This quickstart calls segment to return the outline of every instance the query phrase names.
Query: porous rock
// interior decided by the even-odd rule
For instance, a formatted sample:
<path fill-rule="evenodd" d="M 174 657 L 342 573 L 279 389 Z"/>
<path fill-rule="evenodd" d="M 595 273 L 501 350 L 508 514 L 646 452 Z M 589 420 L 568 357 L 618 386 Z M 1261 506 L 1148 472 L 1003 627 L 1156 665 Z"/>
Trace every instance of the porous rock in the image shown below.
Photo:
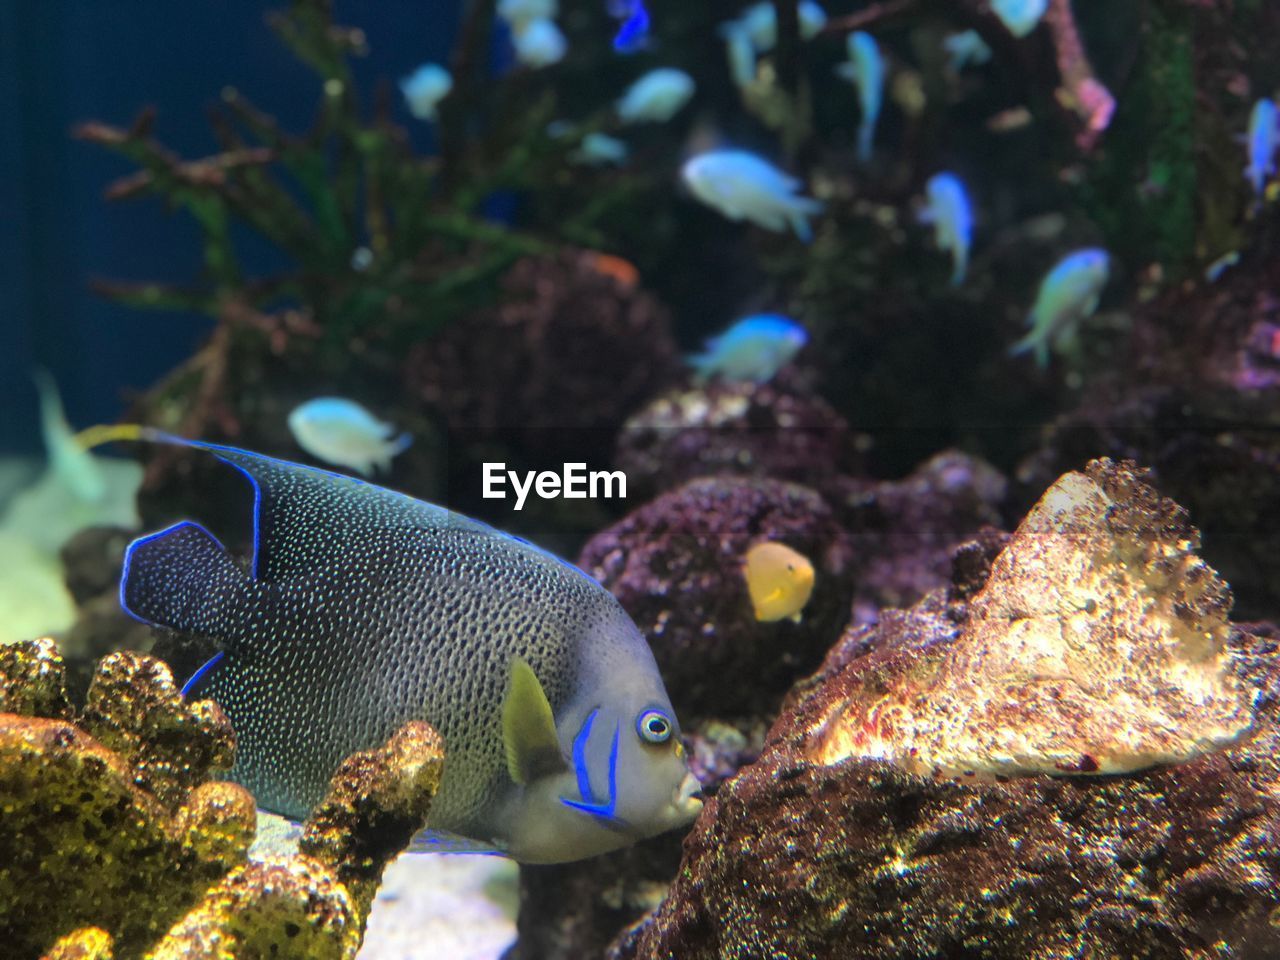
<path fill-rule="evenodd" d="M 614 941 L 610 960 L 702 960 L 772 956 L 892 960 L 962 955 L 971 960 L 1121 956 L 1138 960 L 1207 960 L 1210 956 L 1267 957 L 1280 946 L 1274 915 L 1280 904 L 1280 723 L 1275 646 L 1227 626 L 1225 586 L 1191 553 L 1196 538 L 1180 509 L 1156 496 L 1131 467 L 1098 462 L 1056 489 L 997 559 L 983 591 L 935 591 L 909 610 L 850 630 L 812 682 L 800 686 L 768 736 L 763 755 L 710 798 L 686 843 L 682 867 L 662 907 Z M 832 722 L 888 732 L 871 714 L 884 701 L 930 718 L 953 702 L 949 686 L 970 682 L 954 671 L 965 666 L 988 673 L 986 693 L 996 694 L 1007 661 L 955 660 L 954 650 L 1003 622 L 1004 634 L 1035 629 L 1058 616 L 1062 636 L 1105 646 L 1128 640 L 1134 655 L 1132 697 L 1154 698 L 1153 712 L 1168 708 L 1144 671 L 1177 663 L 1168 645 L 1188 641 L 1186 670 L 1212 668 L 1206 715 L 1178 715 L 1177 741 L 1198 747 L 1168 751 L 1182 761 L 1099 778 L 1080 768 L 997 777 L 950 776 L 913 757 L 911 738 L 893 738 L 880 751 L 832 751 Z M 1043 735 L 1048 717 L 1059 717 L 1061 742 L 1083 740 L 1076 722 L 1102 736 L 1086 749 L 1092 757 L 1165 756 L 1162 750 L 1116 750 L 1131 731 L 1130 718 L 1069 717 L 1042 696 L 1035 715 L 999 703 L 969 710 L 969 722 L 1026 723 L 1029 743 L 1050 749 L 1031 770 L 1054 769 L 1059 756 Z M 1054 513 L 1077 544 L 1054 592 L 1041 599 L 1020 591 L 1018 556 L 1030 561 L 1024 586 L 1050 587 L 1037 566 L 1068 547 L 1028 543 Z M 1257 694 L 1252 737 L 1220 739 L 1224 719 Z M 1072 631 L 1078 587 L 1094 589 L 1096 630 Z M 902 679 L 930 675 L 937 685 L 908 702 L 900 698 Z M 1091 703 L 1095 712 L 1125 711 L 1124 697 Z M 1148 620 L 1122 601 L 1145 595 Z M 915 714 L 899 712 L 899 733 L 914 729 Z M 1165 659 L 1151 660 L 1141 645 L 1163 649 Z M 972 745 L 1004 750 L 975 734 Z M 1017 604 L 1033 617 L 1006 617 Z M 1043 678 L 1067 692 L 1068 680 Z M 1236 662 L 1218 661 L 1228 648 Z"/>
<path fill-rule="evenodd" d="M 768 383 L 714 383 L 704 386 L 688 386 L 663 394 L 627 419 L 619 435 L 614 464 L 625 472 L 636 496 L 651 496 L 697 477 L 724 474 L 766 477 L 802 483 L 820 489 L 842 472 L 852 472 L 856 464 L 853 434 L 845 421 L 824 400 L 780 377 Z"/>
<path fill-rule="evenodd" d="M 592 539 L 583 550 L 578 564 L 615 594 L 643 632 L 653 650 L 674 706 L 682 716 L 745 716 L 766 713 L 795 678 L 814 669 L 846 621 L 851 597 L 848 543 L 826 501 L 810 488 L 775 480 L 723 476 L 695 480 L 652 501 Z M 761 541 L 779 541 L 807 556 L 817 572 L 813 594 L 801 613 L 801 621 L 757 622 L 742 571 L 746 551 Z"/>

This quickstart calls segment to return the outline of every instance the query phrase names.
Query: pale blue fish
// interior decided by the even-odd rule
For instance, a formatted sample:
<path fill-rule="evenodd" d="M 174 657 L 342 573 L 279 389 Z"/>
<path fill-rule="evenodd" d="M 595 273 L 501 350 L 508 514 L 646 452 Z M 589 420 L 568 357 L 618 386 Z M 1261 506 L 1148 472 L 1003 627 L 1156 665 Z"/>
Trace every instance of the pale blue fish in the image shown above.
<path fill-rule="evenodd" d="M 954 73 L 958 73 L 967 67 L 981 65 L 991 61 L 992 51 L 975 29 L 970 29 L 950 34 L 943 39 L 942 44 L 943 49 L 948 55 L 948 67 Z"/>
<path fill-rule="evenodd" d="M 381 421 L 355 401 L 337 397 L 321 397 L 301 404 L 289 414 L 288 425 L 297 443 L 308 453 L 326 463 L 347 468 L 366 476 L 389 471 L 392 459 L 410 446 L 412 439 L 408 433 L 398 435 L 391 424 Z"/>
<path fill-rule="evenodd" d="M 1277 116 L 1277 106 L 1271 99 L 1263 98 L 1257 101 L 1252 108 L 1247 136 L 1248 162 L 1244 171 L 1257 199 L 1261 199 L 1267 181 L 1275 172 L 1275 156 L 1280 136 L 1280 121 Z"/>
<path fill-rule="evenodd" d="M 77 439 L 66 418 L 61 398 L 52 376 L 43 369 L 36 369 L 33 374 L 39 397 L 42 435 L 48 458 L 50 473 L 65 490 L 82 503 L 91 504 L 101 501 L 107 493 L 107 483 L 95 458 Z"/>
<path fill-rule="evenodd" d="M 798 194 L 802 183 L 753 153 L 737 150 L 718 150 L 697 155 L 686 162 L 682 169 L 682 179 L 694 196 L 733 221 L 747 220 L 770 230 L 784 231 L 790 227 L 803 242 L 811 241 L 812 233 L 808 218 L 822 211 L 821 201 Z"/>
<path fill-rule="evenodd" d="M 775 5 L 767 0 L 762 0 L 743 11 L 736 20 L 730 22 L 746 33 L 757 54 L 771 51 L 777 45 L 777 22 Z M 808 40 L 817 35 L 827 23 L 827 16 L 822 7 L 812 0 L 802 0 L 796 5 L 800 38 Z M 722 24 L 722 31 L 730 24 Z"/>
<path fill-rule="evenodd" d="M 577 148 L 568 156 L 572 163 L 588 166 L 620 165 L 626 161 L 629 151 L 626 143 L 605 133 L 596 131 L 585 135 Z"/>
<path fill-rule="evenodd" d="M 953 173 L 943 172 L 930 178 L 926 186 L 926 205 L 919 215 L 920 222 L 934 226 L 935 240 L 940 249 L 951 253 L 953 264 L 951 282 L 952 286 L 959 286 L 965 280 L 971 243 L 973 223 L 972 205 L 963 183 Z"/>
<path fill-rule="evenodd" d="M 616 104 L 616 110 L 621 123 L 630 124 L 645 122 L 665 122 L 686 105 L 695 93 L 695 84 L 691 76 L 680 69 L 663 67 L 651 70 L 633 82 Z"/>
<path fill-rule="evenodd" d="M 1241 255 L 1239 250 L 1232 250 L 1217 258 L 1208 265 L 1204 272 L 1204 279 L 1209 283 L 1216 283 L 1226 271 L 1235 266 L 1240 262 Z"/>
<path fill-rule="evenodd" d="M 736 86 L 742 89 L 749 87 L 755 80 L 757 54 L 747 30 L 739 21 L 731 21 L 721 26 L 720 33 L 726 43 L 726 53 L 732 78 Z"/>
<path fill-rule="evenodd" d="M 991 9 L 1013 35 L 1019 38 L 1025 37 L 1033 31 L 1047 11 L 1048 0 L 991 0 Z"/>
<path fill-rule="evenodd" d="M 567 52 L 567 39 L 551 19 L 539 18 L 527 22 L 513 30 L 513 43 L 517 61 L 523 65 L 536 70 L 560 62 Z"/>
<path fill-rule="evenodd" d="M 514 32 L 537 20 L 553 20 L 558 14 L 558 0 L 499 0 L 495 11 L 498 18 L 502 19 Z"/>
<path fill-rule="evenodd" d="M 560 862 L 593 856 L 690 822 L 700 807 L 696 781 L 686 767 L 678 724 L 646 640 L 613 596 L 581 571 L 535 546 L 442 508 L 357 480 L 235 449 L 154 436 L 209 451 L 241 473 L 252 487 L 254 550 L 246 569 L 204 527 L 188 520 L 135 541 L 126 552 L 120 593 L 122 608 L 139 620 L 216 640 L 223 650 L 186 682 L 184 695 L 216 700 L 230 719 L 238 741 L 231 778 L 249 788 L 262 808 L 299 820 L 324 796 L 330 777 L 346 755 L 379 745 L 409 720 L 426 720 L 443 736 L 447 760 L 419 849 L 495 849 L 524 862 Z"/>
<path fill-rule="evenodd" d="M 865 162 L 871 158 L 874 133 L 883 102 L 886 66 L 878 45 L 872 36 L 862 31 L 855 31 L 847 37 L 848 60 L 836 67 L 838 75 L 854 84 L 858 92 L 861 111 L 861 118 L 857 138 L 859 159 Z"/>
<path fill-rule="evenodd" d="M 634 53 L 648 45 L 650 27 L 650 16 L 643 0 L 609 0 L 608 7 L 611 16 L 622 21 L 613 40 L 613 50 L 625 54 Z"/>
<path fill-rule="evenodd" d="M 1033 306 L 1026 321 L 1031 331 L 1010 349 L 1011 356 L 1031 351 L 1041 369 L 1047 366 L 1051 349 L 1060 349 L 1074 339 L 1080 322 L 1094 313 L 1109 276 L 1109 255 L 1102 248 L 1086 248 L 1074 252 L 1061 259 L 1042 280 Z"/>
<path fill-rule="evenodd" d="M 759 314 L 739 320 L 723 333 L 706 341 L 703 353 L 687 358 L 694 371 L 694 381 L 700 384 L 715 377 L 730 382 L 765 383 L 772 379 L 809 340 L 804 328 L 790 318 L 775 314 Z"/>
<path fill-rule="evenodd" d="M 436 119 L 438 104 L 452 91 L 453 81 L 448 70 L 438 64 L 428 63 L 417 68 L 414 73 L 400 81 L 400 87 L 410 112 L 415 118 L 428 121 Z"/>

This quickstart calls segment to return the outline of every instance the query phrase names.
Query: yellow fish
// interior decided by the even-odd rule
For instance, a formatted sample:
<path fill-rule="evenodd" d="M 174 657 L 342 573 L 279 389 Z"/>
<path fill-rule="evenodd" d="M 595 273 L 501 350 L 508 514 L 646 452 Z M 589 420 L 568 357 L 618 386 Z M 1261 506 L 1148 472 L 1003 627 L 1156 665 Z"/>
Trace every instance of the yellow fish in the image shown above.
<path fill-rule="evenodd" d="M 789 618 L 797 623 L 801 620 L 800 613 L 811 596 L 815 580 L 815 570 L 808 559 L 790 547 L 778 542 L 765 542 L 756 545 L 747 552 L 743 570 L 757 620 L 767 622 Z"/>

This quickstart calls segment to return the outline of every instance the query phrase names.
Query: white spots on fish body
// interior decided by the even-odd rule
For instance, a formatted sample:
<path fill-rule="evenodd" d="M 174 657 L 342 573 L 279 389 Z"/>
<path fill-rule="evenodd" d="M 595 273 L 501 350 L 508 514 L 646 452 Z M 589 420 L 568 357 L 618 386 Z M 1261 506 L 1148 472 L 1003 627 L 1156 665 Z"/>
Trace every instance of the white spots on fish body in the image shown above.
<path fill-rule="evenodd" d="M 807 218 L 822 211 L 821 201 L 797 194 L 802 182 L 755 155 L 741 150 L 718 150 L 700 154 L 687 161 L 682 169 L 682 179 L 696 198 L 733 221 L 747 220 L 767 229 L 781 232 L 791 228 L 801 240 L 808 242 L 813 235 Z"/>
<path fill-rule="evenodd" d="M 643 75 L 631 85 L 617 103 L 617 112 L 620 120 L 625 124 L 667 121 L 687 104 L 695 92 L 694 80 L 684 71 L 673 68 L 658 68 Z"/>
<path fill-rule="evenodd" d="M 448 70 L 438 64 L 428 63 L 419 67 L 409 76 L 400 80 L 400 87 L 410 112 L 415 118 L 426 121 L 436 120 L 438 104 L 452 91 L 453 79 Z"/>
<path fill-rule="evenodd" d="M 358 403 L 344 398 L 326 397 L 312 400 L 298 406 L 289 414 L 288 425 L 296 441 L 309 454 L 329 464 L 348 468 L 368 477 L 376 471 L 387 472 L 390 468 L 391 460 L 410 446 L 411 438 L 408 434 L 395 435 L 395 428 L 390 424 L 379 420 Z"/>

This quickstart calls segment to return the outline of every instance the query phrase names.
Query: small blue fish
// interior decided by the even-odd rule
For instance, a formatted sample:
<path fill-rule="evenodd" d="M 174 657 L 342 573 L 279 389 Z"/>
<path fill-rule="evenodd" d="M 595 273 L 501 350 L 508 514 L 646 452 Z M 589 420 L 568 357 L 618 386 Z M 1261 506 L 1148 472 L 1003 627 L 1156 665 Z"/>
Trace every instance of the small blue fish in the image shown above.
<path fill-rule="evenodd" d="M 755 155 L 741 150 L 721 150 L 700 154 L 687 161 L 682 169 L 682 179 L 697 198 L 733 221 L 748 220 L 770 230 L 785 231 L 789 226 L 803 242 L 813 239 L 808 217 L 822 211 L 821 201 L 796 194 L 802 183 Z"/>
<path fill-rule="evenodd" d="M 985 64 L 991 60 L 992 52 L 990 48 L 975 30 L 970 29 L 948 35 L 942 42 L 943 50 L 949 55 L 948 65 L 951 72 L 958 73 L 968 66 Z"/>
<path fill-rule="evenodd" d="M 567 40 L 552 19 L 533 19 L 514 30 L 512 38 L 517 61 L 528 68 L 539 69 L 552 65 L 562 60 L 567 51 Z"/>
<path fill-rule="evenodd" d="M 596 131 L 585 135 L 576 150 L 569 154 L 570 161 L 577 164 L 588 166 L 620 165 L 626 161 L 629 151 L 625 142 L 601 132 Z"/>
<path fill-rule="evenodd" d="M 1109 275 L 1109 255 L 1102 248 L 1086 248 L 1067 255 L 1056 264 L 1041 282 L 1036 299 L 1027 319 L 1030 332 L 1010 349 L 1011 356 L 1031 351 L 1041 369 L 1047 366 L 1051 347 L 1058 350 L 1072 341 L 1081 321 L 1094 313 Z"/>
<path fill-rule="evenodd" d="M 359 403 L 343 398 L 323 396 L 301 404 L 288 415 L 288 426 L 298 444 L 308 453 L 324 462 L 354 470 L 364 476 L 370 476 L 377 471 L 389 472 L 392 459 L 410 446 L 412 438 L 408 433 L 396 436 L 395 428 L 390 424 L 379 420 Z"/>
<path fill-rule="evenodd" d="M 951 253 L 953 262 L 951 281 L 952 286 L 958 286 L 965 280 L 973 226 L 972 206 L 963 184 L 954 174 L 943 172 L 930 177 L 926 187 L 927 204 L 919 216 L 920 223 L 933 225 L 937 245 L 942 249 Z"/>
<path fill-rule="evenodd" d="M 991 0 L 991 9 L 1013 35 L 1019 38 L 1025 37 L 1033 31 L 1043 17 L 1047 9 L 1048 0 Z"/>
<path fill-rule="evenodd" d="M 730 382 L 767 383 L 808 342 L 808 335 L 804 328 L 788 317 L 774 314 L 760 314 L 741 319 L 723 333 L 706 341 L 704 352 L 687 360 L 695 371 L 694 382 L 703 383 L 714 377 Z"/>
<path fill-rule="evenodd" d="M 1280 134 L 1280 124 L 1277 117 L 1277 106 L 1271 99 L 1263 98 L 1257 101 L 1252 109 L 1247 136 L 1248 162 L 1244 171 L 1256 197 L 1260 202 L 1267 181 L 1275 172 L 1275 154 Z"/>
<path fill-rule="evenodd" d="M 414 73 L 400 81 L 401 90 L 411 114 L 417 119 L 429 121 L 436 118 L 438 105 L 451 91 L 453 84 L 452 77 L 448 70 L 438 64 L 428 63 L 417 68 Z"/>
<path fill-rule="evenodd" d="M 648 43 L 650 28 L 650 17 L 643 0 L 610 0 L 608 6 L 611 16 L 622 21 L 613 40 L 613 49 L 619 53 L 630 54 L 643 49 Z"/>
<path fill-rule="evenodd" d="M 836 70 L 838 75 L 854 84 L 858 92 L 862 115 L 858 132 L 858 157 L 864 162 L 870 159 L 875 128 L 883 103 L 886 66 L 878 45 L 872 36 L 862 31 L 854 31 L 847 39 L 848 61 L 837 66 Z"/>
<path fill-rule="evenodd" d="M 695 81 L 684 71 L 673 68 L 657 68 L 643 75 L 631 85 L 617 103 L 616 108 L 620 120 L 625 124 L 644 122 L 665 122 L 686 105 L 695 92 Z"/>

